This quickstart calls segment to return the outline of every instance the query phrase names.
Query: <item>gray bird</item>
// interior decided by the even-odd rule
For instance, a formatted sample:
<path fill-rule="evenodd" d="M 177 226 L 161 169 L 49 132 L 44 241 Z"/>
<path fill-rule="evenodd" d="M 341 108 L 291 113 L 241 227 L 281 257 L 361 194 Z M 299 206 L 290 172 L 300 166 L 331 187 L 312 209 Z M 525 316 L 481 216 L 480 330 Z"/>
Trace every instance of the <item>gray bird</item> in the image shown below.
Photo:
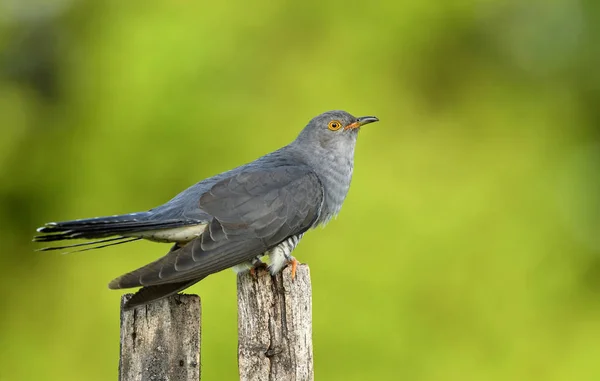
<path fill-rule="evenodd" d="M 148 211 L 121 215 L 47 223 L 36 231 L 43 234 L 34 237 L 34 241 L 46 242 L 76 239 L 88 239 L 96 241 L 56 247 L 47 247 L 40 250 L 54 250 L 89 245 L 97 245 L 83 250 L 118 244 L 140 239 L 175 243 L 170 251 L 158 260 L 117 278 L 108 284 L 111 289 L 142 287 L 127 303 L 126 309 L 174 294 L 196 283 L 209 275 L 232 267 L 238 271 L 248 270 L 263 265 L 260 258 L 268 254 L 270 273 L 275 274 L 291 263 L 293 275 L 297 262 L 291 253 L 307 230 L 325 224 L 339 212 L 349 189 L 353 170 L 354 153 L 357 136 L 361 126 L 378 121 L 377 117 L 369 116 L 357 118 L 344 111 L 328 111 L 312 119 L 293 142 L 252 162 L 201 181 L 185 190 L 166 203 Z"/>

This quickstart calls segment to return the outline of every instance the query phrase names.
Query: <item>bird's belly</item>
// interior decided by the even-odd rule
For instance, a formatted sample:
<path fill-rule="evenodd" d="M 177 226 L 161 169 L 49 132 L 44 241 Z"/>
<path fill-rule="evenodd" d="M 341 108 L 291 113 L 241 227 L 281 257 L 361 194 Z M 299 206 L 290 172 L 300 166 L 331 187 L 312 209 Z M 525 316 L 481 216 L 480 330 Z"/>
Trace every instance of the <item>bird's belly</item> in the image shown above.
<path fill-rule="evenodd" d="M 160 242 L 167 242 L 186 243 L 200 236 L 206 228 L 207 224 L 198 224 L 200 225 L 195 225 L 164 229 L 145 231 L 127 235 L 125 236 L 140 237 L 151 241 Z"/>

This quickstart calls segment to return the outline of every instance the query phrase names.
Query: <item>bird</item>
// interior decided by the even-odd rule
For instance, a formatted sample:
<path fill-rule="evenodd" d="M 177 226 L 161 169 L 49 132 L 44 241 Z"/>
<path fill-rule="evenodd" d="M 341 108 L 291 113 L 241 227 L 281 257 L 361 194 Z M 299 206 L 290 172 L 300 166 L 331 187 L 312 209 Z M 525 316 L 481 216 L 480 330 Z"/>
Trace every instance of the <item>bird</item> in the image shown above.
<path fill-rule="evenodd" d="M 230 268 L 236 271 L 253 271 L 266 265 L 261 258 L 268 257 L 268 270 L 273 276 L 290 264 L 293 278 L 298 262 L 291 254 L 307 231 L 318 226 L 324 226 L 339 213 L 350 187 L 354 165 L 354 152 L 358 134 L 362 126 L 380 120 L 373 116 L 354 117 L 346 111 L 336 110 L 325 112 L 311 119 L 292 142 L 249 163 L 205 179 L 186 189 L 164 204 L 147 211 L 126 214 L 47 223 L 38 229 L 33 241 L 48 242 L 83 239 L 89 242 L 41 248 L 40 251 L 69 249 L 88 245 L 80 251 L 100 248 L 142 239 L 173 244 L 167 254 L 157 260 L 112 280 L 109 284 L 110 289 L 140 288 L 128 301 L 124 307 L 129 309 L 178 293 L 212 274 Z"/>

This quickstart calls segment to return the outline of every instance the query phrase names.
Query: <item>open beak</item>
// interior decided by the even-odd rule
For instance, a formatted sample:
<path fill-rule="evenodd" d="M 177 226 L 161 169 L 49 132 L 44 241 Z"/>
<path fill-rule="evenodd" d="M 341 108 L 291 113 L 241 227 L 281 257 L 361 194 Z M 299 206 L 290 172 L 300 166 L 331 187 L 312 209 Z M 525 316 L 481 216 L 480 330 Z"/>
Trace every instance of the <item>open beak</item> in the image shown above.
<path fill-rule="evenodd" d="M 356 121 L 344 127 L 345 130 L 348 130 L 358 128 L 366 124 L 367 124 L 379 121 L 380 120 L 376 117 L 372 116 L 362 116 L 364 117 L 359 117 Z"/>

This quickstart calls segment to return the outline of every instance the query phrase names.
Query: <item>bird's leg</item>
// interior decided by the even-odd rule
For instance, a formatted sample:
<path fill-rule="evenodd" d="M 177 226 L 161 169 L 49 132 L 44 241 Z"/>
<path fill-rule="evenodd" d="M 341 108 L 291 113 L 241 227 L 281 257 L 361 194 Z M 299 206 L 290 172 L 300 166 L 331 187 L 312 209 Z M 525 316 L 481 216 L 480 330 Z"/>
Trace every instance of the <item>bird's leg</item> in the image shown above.
<path fill-rule="evenodd" d="M 292 268 L 291 271 L 291 276 L 293 281 L 295 278 L 295 277 L 297 266 L 300 263 L 293 257 L 292 256 L 290 262 L 288 262 L 288 266 L 289 265 L 291 264 Z"/>
<path fill-rule="evenodd" d="M 291 255 L 291 251 L 293 250 L 293 246 L 289 252 L 284 252 L 284 256 L 286 261 L 286 266 L 291 266 L 291 276 L 292 280 L 295 280 L 296 273 L 297 267 L 300 263 L 296 258 Z"/>
<path fill-rule="evenodd" d="M 291 254 L 294 249 L 297 245 L 302 236 L 302 235 L 290 237 L 273 248 L 269 253 L 270 264 L 269 268 L 271 275 L 275 275 L 281 271 L 286 266 L 291 265 L 291 275 L 293 281 L 295 278 L 297 266 L 299 263 Z"/>
<path fill-rule="evenodd" d="M 282 270 L 285 266 L 291 266 L 291 275 L 293 281 L 295 278 L 297 266 L 301 263 L 291 255 L 285 255 L 280 257 L 278 256 L 274 258 L 273 254 L 271 254 L 271 260 L 273 261 L 269 267 L 272 276 L 274 276 Z M 279 258 L 284 257 L 281 259 Z"/>
<path fill-rule="evenodd" d="M 295 280 L 296 273 L 297 267 L 300 263 L 296 258 L 288 254 L 284 256 L 285 259 L 282 267 L 292 266 L 291 267 L 291 276 L 292 280 Z"/>

